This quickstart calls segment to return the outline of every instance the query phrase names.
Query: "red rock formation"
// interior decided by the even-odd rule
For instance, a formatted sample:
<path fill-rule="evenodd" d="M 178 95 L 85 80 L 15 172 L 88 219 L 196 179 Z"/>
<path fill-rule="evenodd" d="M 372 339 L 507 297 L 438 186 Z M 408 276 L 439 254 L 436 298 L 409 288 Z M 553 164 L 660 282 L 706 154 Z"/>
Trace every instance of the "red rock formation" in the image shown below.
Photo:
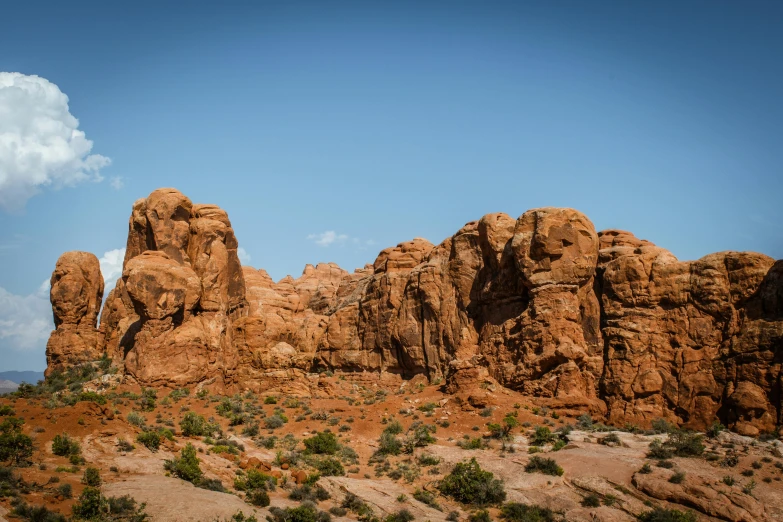
<path fill-rule="evenodd" d="M 617 229 L 597 233 L 587 217 L 571 209 L 544 208 L 528 211 L 516 220 L 504 214 L 491 214 L 468 224 L 437 246 L 418 238 L 381 251 L 373 264 L 349 274 L 333 264 L 308 265 L 298 279 L 287 277 L 276 283 L 264 271 L 239 266 L 236 239 L 225 211 L 211 205 L 195 205 L 174 189 L 160 189 L 133 204 L 123 276 L 108 297 L 101 321 L 105 350 L 142 384 L 184 385 L 212 383 L 233 389 L 271 390 L 296 394 L 312 393 L 318 382 L 316 366 L 376 379 L 445 378 L 447 388 L 476 406 L 485 403 L 486 388 L 501 385 L 536 397 L 552 406 L 605 414 L 612 423 L 647 423 L 660 416 L 698 429 L 717 419 L 746 434 L 769 431 L 780 423 L 783 381 L 783 262 L 753 253 L 725 252 L 682 263 L 666 250 Z M 51 340 L 52 368 L 64 352 L 59 325 Z M 81 286 L 96 280 L 85 276 Z"/>
<path fill-rule="evenodd" d="M 246 314 L 245 284 L 237 252 L 238 244 L 226 212 L 213 205 L 193 205 L 189 199 L 174 189 L 160 189 L 134 204 L 131 216 L 122 278 L 107 299 L 101 323 L 107 353 L 141 384 L 179 386 L 197 383 L 216 383 L 221 386 L 232 385 L 237 364 L 237 356 L 232 337 L 232 322 Z"/>
<path fill-rule="evenodd" d="M 90 253 L 74 251 L 65 253 L 58 260 L 50 281 L 50 300 L 52 304 L 55 328 L 48 341 L 46 349 L 47 364 L 46 375 L 58 370 L 63 370 L 80 363 L 100 358 L 102 351 L 102 344 L 96 324 L 103 296 L 104 283 L 97 257 Z"/>

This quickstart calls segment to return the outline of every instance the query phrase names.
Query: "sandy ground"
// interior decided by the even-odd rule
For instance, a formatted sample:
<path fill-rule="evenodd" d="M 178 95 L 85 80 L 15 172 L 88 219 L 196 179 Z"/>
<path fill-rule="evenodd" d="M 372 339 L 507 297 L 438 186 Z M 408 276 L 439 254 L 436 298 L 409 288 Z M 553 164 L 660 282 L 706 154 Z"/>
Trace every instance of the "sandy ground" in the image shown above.
<path fill-rule="evenodd" d="M 752 522 L 783 520 L 783 476 L 781 446 L 725 433 L 705 445 L 720 456 L 736 451 L 740 464 L 725 468 L 701 458 L 673 458 L 673 470 L 658 467 L 644 456 L 654 436 L 617 432 L 621 442 L 612 448 L 598 442 L 606 433 L 572 430 L 567 447 L 555 452 L 545 445 L 542 456 L 555 459 L 566 472 L 560 477 L 523 471 L 530 458 L 528 437 L 536 426 L 548 424 L 552 431 L 576 419 L 539 409 L 534 399 L 503 390 L 489 396 L 492 409 L 482 412 L 459 404 L 435 386 L 384 389 L 373 383 L 356 383 L 334 377 L 327 397 L 300 399 L 300 405 L 264 404 L 263 397 L 246 397 L 245 403 L 269 416 L 280 407 L 290 421 L 274 431 L 261 428 L 260 437 L 274 435 L 279 440 L 276 448 L 266 449 L 215 412 L 220 402 L 190 396 L 178 401 L 164 400 L 169 391 L 159 389 L 156 410 L 142 413 L 148 426 L 167 426 L 177 436 L 154 453 L 135 441 L 140 429 L 127 421 L 129 413 L 139 409 L 135 399 L 118 399 L 104 406 L 85 401 L 70 407 L 46 408 L 43 400 L 0 399 L 0 404 L 10 404 L 26 422 L 24 429 L 35 441 L 34 465 L 17 470 L 27 483 L 36 485 L 24 498 L 29 504 L 41 504 L 67 515 L 84 487 L 80 482 L 85 466 L 100 468 L 105 496 L 132 495 L 156 521 L 223 521 L 240 510 L 263 521 L 268 511 L 250 506 L 232 486 L 242 462 L 252 457 L 271 464 L 283 448 L 279 442 L 289 433 L 298 440 L 327 429 L 339 435 L 340 443 L 356 450 L 359 464 L 345 464 L 346 476 L 321 478 L 320 482 L 332 497 L 318 505 L 323 511 L 340 504 L 347 491 L 361 497 L 380 517 L 407 508 L 418 520 L 443 521 L 450 510 L 459 512 L 463 521 L 471 508 L 438 495 L 442 512 L 412 498 L 417 489 L 437 493 L 436 484 L 456 463 L 475 456 L 481 466 L 503 480 L 509 501 L 537 504 L 565 513 L 568 521 L 630 521 L 653 505 L 695 510 L 703 520 L 745 520 Z M 392 416 L 408 428 L 413 422 L 438 423 L 435 444 L 416 449 L 415 454 L 389 457 L 390 470 L 400 465 L 416 468 L 418 474 L 409 481 L 376 475 L 375 464 L 367 463 L 377 448 L 379 435 Z M 245 446 L 239 456 L 214 453 L 202 438 L 186 438 L 179 433 L 179 421 L 190 410 L 219 422 L 227 437 Z M 207 478 L 220 480 L 230 493 L 208 491 L 167 475 L 162 463 L 176 456 L 187 442 L 199 449 L 200 466 Z M 490 440 L 488 449 L 465 450 L 455 444 L 464 437 L 486 436 L 487 422 L 500 422 L 507 413 L 515 413 L 522 426 L 514 430 L 509 446 L 514 452 L 503 452 L 499 441 Z M 80 442 L 86 463 L 74 472 L 65 458 L 51 454 L 52 437 L 65 432 Z M 271 470 L 288 483 L 270 494 L 272 505 L 282 507 L 299 505 L 287 497 L 293 481 L 290 469 L 273 465 Z M 425 453 L 442 459 L 436 466 L 417 466 L 416 458 Z M 64 483 L 73 485 L 73 499 L 60 498 L 55 489 Z M 600 507 L 581 507 L 583 498 L 596 493 L 602 500 Z M 129 452 L 119 451 L 118 440 L 132 441 L 137 448 Z M 678 470 L 686 473 L 684 484 L 673 484 L 668 480 Z M 322 413 L 328 420 L 314 420 L 304 409 Z M 10 506 L 8 498 L 0 500 L 0 518 Z M 652 463 L 652 474 L 638 473 L 646 461 Z M 741 491 L 752 480 L 755 485 L 750 496 Z M 725 475 L 736 479 L 732 487 L 723 482 Z M 141 390 L 120 386 L 114 392 Z M 354 514 L 332 520 L 356 520 Z M 489 509 L 495 519 L 499 512 Z"/>

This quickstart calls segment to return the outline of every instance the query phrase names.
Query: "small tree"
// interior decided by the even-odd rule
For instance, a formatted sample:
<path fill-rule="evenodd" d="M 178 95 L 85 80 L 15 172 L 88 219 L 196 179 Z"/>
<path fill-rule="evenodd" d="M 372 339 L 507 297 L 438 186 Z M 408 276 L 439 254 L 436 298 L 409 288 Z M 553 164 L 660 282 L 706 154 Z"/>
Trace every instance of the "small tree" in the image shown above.
<path fill-rule="evenodd" d="M 25 422 L 14 417 L 7 417 L 0 425 L 0 461 L 4 462 L 8 462 L 16 466 L 28 464 L 33 452 L 33 443 L 30 437 L 22 433 L 21 427 Z"/>
<path fill-rule="evenodd" d="M 93 467 L 87 467 L 85 471 L 82 479 L 82 483 L 92 487 L 99 487 L 101 484 L 101 479 L 100 474 L 98 469 Z"/>
<path fill-rule="evenodd" d="M 474 457 L 469 461 L 456 464 L 450 473 L 439 483 L 438 488 L 443 494 L 451 497 L 458 501 L 468 504 L 486 505 L 498 503 L 504 501 L 506 497 L 502 481 L 494 478 L 492 473 L 481 469 Z"/>
<path fill-rule="evenodd" d="M 189 443 L 181 450 L 181 456 L 164 462 L 164 468 L 172 474 L 177 477 L 192 483 L 197 484 L 203 476 L 203 472 L 200 468 L 195 447 Z"/>
<path fill-rule="evenodd" d="M 332 455 L 336 453 L 339 448 L 339 445 L 336 436 L 332 433 L 327 431 L 325 432 L 320 432 L 312 437 L 302 440 L 308 453 Z"/>

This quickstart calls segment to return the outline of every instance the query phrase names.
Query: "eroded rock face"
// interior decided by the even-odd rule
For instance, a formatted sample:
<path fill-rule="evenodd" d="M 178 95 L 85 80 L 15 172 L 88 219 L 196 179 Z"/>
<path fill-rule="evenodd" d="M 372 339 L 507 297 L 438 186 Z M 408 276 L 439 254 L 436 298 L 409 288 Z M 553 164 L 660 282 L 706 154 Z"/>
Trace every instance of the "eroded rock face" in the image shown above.
<path fill-rule="evenodd" d="M 239 266 L 238 244 L 226 212 L 213 205 L 195 205 L 175 189 L 160 189 L 133 204 L 123 276 L 109 295 L 101 319 L 101 334 L 95 343 L 95 304 L 84 296 L 96 294 L 95 278 L 73 268 L 92 266 L 98 275 L 97 260 L 61 260 L 56 271 L 69 275 L 56 297 L 53 277 L 53 303 L 60 322 L 49 343 L 52 369 L 73 354 L 105 351 L 141 384 L 174 386 L 214 384 L 228 390 L 274 390 L 288 394 L 311 394 L 320 387 L 315 369 L 326 368 L 366 380 L 445 379 L 446 389 L 474 407 L 486 403 L 487 394 L 503 386 L 529 394 L 554 407 L 605 415 L 612 423 L 648 423 L 658 417 L 699 429 L 716 419 L 745 434 L 769 431 L 780 424 L 783 381 L 783 263 L 755 253 L 722 252 L 691 262 L 680 262 L 669 252 L 620 229 L 597 232 L 587 217 L 573 209 L 545 208 L 528 211 L 517 219 L 504 214 L 487 214 L 437 245 L 418 238 L 381 251 L 373 263 L 350 274 L 332 263 L 307 266 L 300 277 L 273 281 L 265 271 Z M 61 339 L 76 334 L 78 343 Z"/>
<path fill-rule="evenodd" d="M 46 349 L 47 365 L 46 376 L 57 370 L 63 370 L 80 363 L 100 358 L 102 351 L 102 341 L 96 326 L 102 300 L 104 287 L 99 261 L 95 255 L 84 252 L 74 251 L 63 254 L 58 260 L 50 281 L 50 300 L 52 304 L 55 328 L 48 341 Z"/>
<path fill-rule="evenodd" d="M 204 383 L 225 387 L 232 385 L 238 360 L 232 337 L 232 323 L 246 314 L 245 284 L 237 252 L 238 244 L 226 212 L 213 205 L 195 205 L 185 196 L 174 189 L 158 189 L 147 198 L 135 203 L 132 211 L 122 277 L 107 299 L 101 323 L 106 352 L 141 384 L 177 386 Z"/>
<path fill-rule="evenodd" d="M 617 248 L 617 235 L 613 238 L 612 245 L 602 237 L 602 299 L 603 303 L 606 369 L 602 383 L 604 397 L 609 407 L 609 420 L 645 422 L 659 417 L 697 428 L 710 424 L 717 416 L 741 433 L 750 434 L 771 430 L 780 423 L 781 355 L 783 348 L 783 325 L 778 298 L 764 298 L 778 293 L 774 260 L 761 254 L 730 252 L 712 254 L 694 262 L 680 262 L 668 251 L 626 236 L 621 248 Z"/>

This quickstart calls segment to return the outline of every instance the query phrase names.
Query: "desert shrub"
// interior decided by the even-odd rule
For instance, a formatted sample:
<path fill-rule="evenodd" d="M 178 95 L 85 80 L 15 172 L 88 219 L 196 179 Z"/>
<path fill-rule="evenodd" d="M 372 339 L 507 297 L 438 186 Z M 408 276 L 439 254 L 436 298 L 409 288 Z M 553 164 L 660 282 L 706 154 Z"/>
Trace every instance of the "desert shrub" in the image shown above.
<path fill-rule="evenodd" d="M 72 498 L 73 494 L 73 489 L 71 484 L 61 484 L 57 489 L 58 494 L 62 496 L 63 498 L 68 499 Z"/>
<path fill-rule="evenodd" d="M 82 480 L 82 483 L 88 485 L 86 486 L 99 487 L 101 484 L 101 479 L 100 474 L 98 469 L 93 467 L 86 467 Z"/>
<path fill-rule="evenodd" d="M 199 465 L 199 460 L 197 457 L 195 448 L 192 444 L 188 443 L 181 451 L 180 457 L 176 457 L 171 460 L 166 460 L 163 467 L 174 476 L 195 484 L 201 479 L 203 473 Z"/>
<path fill-rule="evenodd" d="M 552 522 L 556 520 L 555 513 L 548 508 L 544 508 L 537 506 L 514 502 L 509 502 L 502 506 L 500 512 L 500 519 L 512 522 Z"/>
<path fill-rule="evenodd" d="M 267 437 L 261 437 L 256 441 L 258 445 L 266 449 L 273 449 L 277 442 L 277 437 L 273 436 L 269 436 Z"/>
<path fill-rule="evenodd" d="M 673 451 L 669 448 L 665 446 L 661 440 L 656 438 L 649 445 L 649 449 L 647 453 L 647 458 L 662 459 L 667 459 L 673 457 Z"/>
<path fill-rule="evenodd" d="M 246 493 L 246 501 L 251 504 L 255 506 L 262 507 L 266 507 L 270 505 L 270 499 L 269 495 L 267 491 L 263 489 L 255 489 Z"/>
<path fill-rule="evenodd" d="M 600 498 L 595 494 L 589 494 L 582 499 L 581 504 L 584 507 L 599 507 L 601 503 L 600 502 Z"/>
<path fill-rule="evenodd" d="M 640 514 L 637 518 L 642 522 L 697 522 L 697 517 L 693 512 L 689 511 L 684 512 L 674 509 L 656 508 L 650 511 Z"/>
<path fill-rule="evenodd" d="M 371 507 L 370 507 L 357 496 L 351 492 L 347 492 L 340 506 L 340 507 L 350 511 L 357 515 L 360 520 L 372 520 L 373 511 Z"/>
<path fill-rule="evenodd" d="M 483 471 L 474 457 L 470 461 L 458 463 L 446 477 L 439 483 L 438 488 L 443 494 L 451 497 L 458 501 L 468 504 L 486 505 L 501 502 L 506 498 L 502 480 L 495 479 L 491 472 Z"/>
<path fill-rule="evenodd" d="M 271 516 L 266 518 L 271 522 L 328 522 L 332 519 L 329 513 L 320 511 L 313 505 L 309 503 L 306 503 L 294 508 L 287 508 L 283 509 L 275 507 L 270 508 Z"/>
<path fill-rule="evenodd" d="M 669 482 L 676 484 L 678 484 L 682 483 L 685 479 L 685 473 L 680 471 L 675 473 L 669 478 Z"/>
<path fill-rule="evenodd" d="M 81 451 L 80 445 L 67 434 L 59 434 L 54 437 L 52 444 L 52 451 L 55 455 L 62 456 L 70 456 L 79 455 Z"/>
<path fill-rule="evenodd" d="M 549 458 L 545 458 L 537 456 L 533 456 L 525 466 L 525 471 L 529 473 L 533 473 L 535 472 L 549 475 L 558 476 L 563 475 L 563 469 L 559 466 L 555 460 Z"/>
<path fill-rule="evenodd" d="M 321 476 L 341 476 L 345 475 L 345 471 L 343 465 L 338 459 L 331 457 L 325 457 L 314 462 L 313 461 L 313 466 L 317 469 Z"/>
<path fill-rule="evenodd" d="M 0 461 L 9 463 L 16 466 L 28 465 L 33 452 L 33 442 L 30 437 L 22 433 L 22 429 L 23 421 L 14 417 L 7 417 L 0 425 Z"/>
<path fill-rule="evenodd" d="M 491 522 L 492 520 L 488 511 L 483 509 L 471 513 L 468 517 L 468 522 Z"/>
<path fill-rule="evenodd" d="M 648 474 L 652 473 L 652 469 L 649 463 L 645 463 L 639 470 L 638 472 L 642 474 Z"/>
<path fill-rule="evenodd" d="M 579 429 L 586 430 L 592 430 L 594 426 L 593 421 L 589 414 L 586 413 L 581 415 L 577 419 L 577 425 Z"/>
<path fill-rule="evenodd" d="M 703 437 L 701 434 L 680 430 L 676 430 L 669 434 L 668 440 L 664 442 L 658 439 L 653 440 L 650 444 L 647 456 L 651 458 L 666 459 L 673 456 L 688 457 L 696 457 L 701 455 L 704 451 L 705 447 L 702 443 Z"/>
<path fill-rule="evenodd" d="M 674 454 L 680 457 L 696 457 L 702 455 L 706 446 L 702 445 L 703 435 L 694 432 L 690 432 L 682 430 L 677 430 L 670 434 L 669 438 L 664 444 L 664 446 L 671 448 Z"/>
<path fill-rule="evenodd" d="M 614 445 L 618 445 L 622 442 L 619 437 L 616 433 L 609 433 L 609 434 L 599 439 L 599 444 L 610 446 Z"/>
<path fill-rule="evenodd" d="M 484 441 L 479 437 L 474 438 L 470 438 L 459 440 L 457 444 L 460 448 L 468 450 L 479 449 L 484 448 Z"/>
<path fill-rule="evenodd" d="M 417 488 L 413 494 L 413 498 L 427 505 L 436 509 L 441 510 L 439 503 L 438 503 L 434 494 L 428 491 L 422 490 Z"/>
<path fill-rule="evenodd" d="M 66 518 L 62 515 L 56 512 L 51 511 L 44 506 L 31 506 L 22 501 L 15 506 L 12 513 L 15 517 L 32 522 L 66 522 Z"/>
<path fill-rule="evenodd" d="M 145 504 L 137 505 L 136 500 L 127 495 L 120 497 L 104 497 L 97 488 L 87 486 L 80 496 L 78 501 L 72 508 L 75 520 L 91 520 L 103 522 L 117 522 L 121 521 L 134 522 L 145 522 L 149 520 L 148 515 L 144 512 Z"/>
<path fill-rule="evenodd" d="M 548 427 L 544 426 L 538 426 L 530 440 L 532 445 L 540 446 L 556 441 L 556 435 L 552 433 Z"/>
<path fill-rule="evenodd" d="M 293 488 L 289 494 L 290 499 L 298 501 L 305 501 L 318 502 L 326 500 L 330 498 L 329 494 L 322 486 L 313 486 L 305 483 L 304 485 Z"/>
<path fill-rule="evenodd" d="M 140 414 L 136 412 L 130 412 L 127 416 L 127 421 L 133 425 L 141 428 L 145 426 L 146 422 L 145 417 Z"/>
<path fill-rule="evenodd" d="M 160 448 L 161 439 L 160 435 L 156 432 L 152 431 L 146 431 L 138 434 L 136 440 L 138 442 L 152 451 L 156 451 Z"/>
<path fill-rule="evenodd" d="M 277 482 L 277 479 L 255 469 L 249 469 L 244 477 L 237 477 L 234 482 L 234 487 L 241 491 L 247 491 L 255 489 L 274 489 Z"/>
<path fill-rule="evenodd" d="M 402 450 L 402 442 L 396 438 L 394 434 L 385 431 L 380 435 L 379 444 L 377 452 L 380 455 L 398 455 Z"/>
<path fill-rule="evenodd" d="M 135 446 L 129 442 L 124 439 L 120 438 L 117 443 L 118 451 L 125 452 L 129 452 L 134 450 Z"/>
<path fill-rule="evenodd" d="M 405 439 L 403 442 L 403 451 L 408 454 L 412 454 L 416 447 L 424 447 L 436 441 L 436 439 L 430 434 L 436 432 L 436 428 L 434 425 L 430 425 L 418 424 L 420 425 L 411 426 Z"/>
<path fill-rule="evenodd" d="M 99 489 L 92 487 L 86 487 L 81 494 L 77 503 L 72 508 L 74 516 L 78 519 L 86 519 L 84 520 L 96 519 L 101 515 L 102 497 Z"/>
<path fill-rule="evenodd" d="M 651 425 L 652 429 L 655 433 L 660 434 L 670 433 L 678 429 L 677 427 L 671 424 L 664 419 L 660 418 L 652 421 Z"/>
<path fill-rule="evenodd" d="M 15 415 L 15 411 L 8 405 L 3 405 L 1 406 L 0 407 L 0 416 L 11 416 Z"/>
<path fill-rule="evenodd" d="M 384 522 L 410 522 L 416 519 L 411 512 L 406 509 L 403 509 L 395 513 L 388 515 L 384 520 Z"/>
<path fill-rule="evenodd" d="M 705 435 L 709 438 L 714 438 L 716 437 L 727 428 L 718 421 L 714 421 L 711 426 L 707 430 Z"/>
<path fill-rule="evenodd" d="M 433 455 L 427 454 L 420 454 L 417 459 L 418 464 L 422 466 L 431 466 L 439 464 L 442 460 L 438 457 Z"/>
<path fill-rule="evenodd" d="M 337 437 L 332 433 L 327 431 L 325 432 L 320 432 L 312 437 L 302 440 L 306 448 L 306 453 L 332 455 L 336 453 L 339 447 Z"/>
<path fill-rule="evenodd" d="M 276 429 L 281 427 L 287 422 L 287 418 L 283 414 L 277 413 L 275 414 L 264 418 L 264 424 L 267 429 Z"/>
<path fill-rule="evenodd" d="M 180 422 L 180 426 L 183 436 L 189 437 L 192 436 L 210 436 L 219 431 L 219 426 L 207 422 L 204 417 L 194 412 L 187 412 Z"/>

